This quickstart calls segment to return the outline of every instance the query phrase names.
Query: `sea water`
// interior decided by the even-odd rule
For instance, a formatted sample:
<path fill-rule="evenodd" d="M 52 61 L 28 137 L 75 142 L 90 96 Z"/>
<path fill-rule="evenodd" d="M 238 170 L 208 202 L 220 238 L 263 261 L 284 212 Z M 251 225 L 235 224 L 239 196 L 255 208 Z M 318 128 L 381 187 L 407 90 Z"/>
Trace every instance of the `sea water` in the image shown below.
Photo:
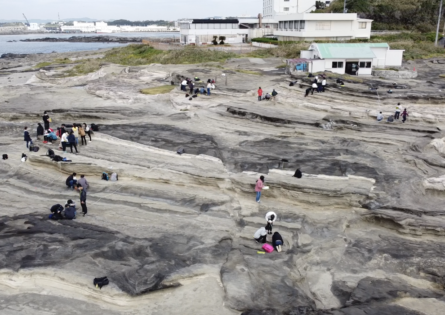
<path fill-rule="evenodd" d="M 95 36 L 118 37 L 130 37 L 153 38 L 174 38 L 178 39 L 180 33 L 176 32 L 141 32 L 127 33 L 122 33 L 99 34 L 91 33 L 61 34 L 50 34 L 52 33 L 36 34 L 10 35 L 0 35 L 0 55 L 5 53 L 24 54 L 47 53 L 58 52 L 56 53 L 83 51 L 88 51 L 106 48 L 119 47 L 124 46 L 129 44 L 109 43 L 83 43 L 61 42 L 22 42 L 19 40 L 42 38 L 48 37 L 55 38 L 68 38 L 74 36 L 84 36 L 88 37 Z M 14 42 L 7 42 L 9 41 L 16 41 Z"/>

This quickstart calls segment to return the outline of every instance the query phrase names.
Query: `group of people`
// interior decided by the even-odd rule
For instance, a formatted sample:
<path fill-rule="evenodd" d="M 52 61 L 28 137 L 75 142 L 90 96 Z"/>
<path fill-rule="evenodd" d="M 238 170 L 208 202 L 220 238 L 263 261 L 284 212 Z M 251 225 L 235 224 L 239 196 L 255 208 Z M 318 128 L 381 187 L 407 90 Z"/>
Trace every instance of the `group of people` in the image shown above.
<path fill-rule="evenodd" d="M 305 93 L 305 97 L 307 97 L 310 92 L 312 96 L 315 90 L 316 91 L 318 92 L 316 93 L 325 92 L 325 88 L 327 84 L 327 82 L 325 74 L 320 74 L 322 75 L 317 75 L 312 82 L 310 87 L 306 89 Z"/>
<path fill-rule="evenodd" d="M 87 180 L 84 175 L 80 175 L 80 179 L 78 181 L 76 177 L 77 173 L 72 173 L 66 180 L 66 187 L 70 189 L 79 191 L 80 199 L 82 210 L 83 215 L 84 217 L 87 213 L 87 207 L 86 203 L 87 195 L 87 191 L 89 188 L 89 184 Z"/>
<path fill-rule="evenodd" d="M 260 86 L 257 92 L 258 96 L 258 101 L 266 100 L 268 101 L 272 99 L 275 100 L 278 94 L 274 88 L 271 94 L 267 92 L 263 97 L 263 93 L 264 95 L 263 91 L 261 87 Z"/>
<path fill-rule="evenodd" d="M 387 122 L 393 122 L 400 119 L 400 115 L 402 118 L 402 123 L 405 123 L 406 120 L 409 115 L 406 108 L 402 111 L 400 107 L 400 103 L 398 103 L 396 107 L 396 109 L 394 115 L 390 115 L 387 119 Z M 381 111 L 376 117 L 378 122 L 383 121 L 384 117 Z"/>
<path fill-rule="evenodd" d="M 76 206 L 75 202 L 70 199 L 65 203 L 65 207 L 59 204 L 53 205 L 50 209 L 51 214 L 50 214 L 49 218 L 53 220 L 60 220 L 64 219 L 68 220 L 72 220 L 76 218 Z"/>
<path fill-rule="evenodd" d="M 37 141 L 43 136 L 43 143 L 53 144 L 55 142 L 60 138 L 60 142 L 59 147 L 61 149 L 66 153 L 66 149 L 68 146 L 73 154 L 73 146 L 77 154 L 78 153 L 77 146 L 79 143 L 79 136 L 81 140 L 81 145 L 87 145 L 87 141 L 86 136 L 89 136 L 90 143 L 92 140 L 91 136 L 93 133 L 92 128 L 85 123 L 81 124 L 73 123 L 71 127 L 68 127 L 64 124 L 60 125 L 62 126 L 58 128 L 56 133 L 50 126 L 51 119 L 46 111 L 45 111 L 42 117 L 44 125 L 43 127 L 41 123 L 38 123 L 37 130 Z M 29 148 L 29 145 L 34 143 L 33 142 L 27 126 L 24 129 L 24 140 L 26 143 L 26 147 Z"/>
<path fill-rule="evenodd" d="M 215 87 L 215 81 L 211 79 L 208 79 L 207 82 L 206 86 L 202 85 L 202 86 L 198 88 L 197 86 L 195 89 L 195 85 L 193 81 L 189 78 L 183 78 L 182 82 L 181 83 L 181 90 L 187 92 L 187 87 L 189 90 L 190 95 L 194 95 L 201 94 L 210 96 L 211 94 L 211 90 L 216 88 Z M 196 83 L 197 82 L 201 82 L 199 78 L 195 78 Z"/>
<path fill-rule="evenodd" d="M 267 213 L 265 217 L 266 221 L 266 226 L 261 228 L 256 231 L 254 235 L 254 239 L 259 243 L 263 243 L 263 244 L 267 242 L 267 237 L 268 235 L 272 235 L 271 244 L 272 242 L 272 245 L 276 251 L 280 252 L 282 251 L 282 247 L 284 243 L 282 236 L 277 232 L 272 233 L 273 227 L 273 223 L 277 220 L 277 216 L 275 212 L 271 211 Z"/>

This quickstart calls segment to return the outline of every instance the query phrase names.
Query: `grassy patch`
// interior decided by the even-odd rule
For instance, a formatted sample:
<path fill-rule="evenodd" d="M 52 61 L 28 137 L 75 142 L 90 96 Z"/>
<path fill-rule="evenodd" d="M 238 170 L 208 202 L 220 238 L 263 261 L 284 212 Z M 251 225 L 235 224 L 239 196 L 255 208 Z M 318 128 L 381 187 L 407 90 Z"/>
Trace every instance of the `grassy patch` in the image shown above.
<path fill-rule="evenodd" d="M 183 49 L 177 50 L 170 50 L 166 51 L 158 50 L 148 45 L 130 45 L 122 48 L 116 48 L 106 53 L 104 60 L 112 63 L 133 66 L 150 64 L 154 63 L 163 64 L 194 64 L 206 62 L 212 62 L 225 61 L 228 59 L 238 57 L 235 53 L 219 51 L 214 51 L 187 46 Z"/>
<path fill-rule="evenodd" d="M 64 58 L 62 59 L 56 59 L 51 62 L 41 62 L 36 65 L 35 68 L 39 68 L 46 67 L 51 65 L 64 64 L 70 64 L 74 62 L 68 58 Z"/>
<path fill-rule="evenodd" d="M 262 75 L 262 73 L 258 71 L 246 70 L 241 69 L 237 69 L 236 72 L 247 74 L 256 75 Z"/>
<path fill-rule="evenodd" d="M 283 64 L 276 67 L 278 69 L 283 69 L 287 67 L 287 65 L 285 64 Z"/>
<path fill-rule="evenodd" d="M 170 92 L 176 87 L 172 85 L 165 85 L 163 86 L 155 87 L 143 89 L 140 91 L 142 94 L 151 95 L 165 94 Z"/>
<path fill-rule="evenodd" d="M 85 59 L 71 69 L 64 73 L 68 76 L 75 76 L 84 75 L 97 71 L 102 67 L 103 63 L 104 62 L 100 59 Z"/>

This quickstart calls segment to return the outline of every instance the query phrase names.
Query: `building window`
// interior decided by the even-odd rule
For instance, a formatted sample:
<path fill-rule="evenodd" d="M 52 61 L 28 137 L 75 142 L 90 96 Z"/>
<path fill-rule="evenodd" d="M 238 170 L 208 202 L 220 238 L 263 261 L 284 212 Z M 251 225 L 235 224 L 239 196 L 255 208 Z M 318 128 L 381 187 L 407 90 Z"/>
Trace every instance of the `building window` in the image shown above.
<path fill-rule="evenodd" d="M 366 29 L 367 27 L 367 23 L 365 22 L 359 22 L 359 29 Z"/>
<path fill-rule="evenodd" d="M 323 21 L 321 22 L 317 22 L 316 25 L 316 30 L 330 30 L 331 28 L 331 21 Z"/>
<path fill-rule="evenodd" d="M 300 30 L 304 30 L 305 28 L 305 21 L 300 21 Z"/>
<path fill-rule="evenodd" d="M 359 65 L 360 68 L 371 68 L 371 62 L 360 62 Z"/>
<path fill-rule="evenodd" d="M 332 68 L 343 68 L 343 62 L 332 62 Z"/>
<path fill-rule="evenodd" d="M 284 7 L 284 11 L 289 11 L 289 7 Z"/>

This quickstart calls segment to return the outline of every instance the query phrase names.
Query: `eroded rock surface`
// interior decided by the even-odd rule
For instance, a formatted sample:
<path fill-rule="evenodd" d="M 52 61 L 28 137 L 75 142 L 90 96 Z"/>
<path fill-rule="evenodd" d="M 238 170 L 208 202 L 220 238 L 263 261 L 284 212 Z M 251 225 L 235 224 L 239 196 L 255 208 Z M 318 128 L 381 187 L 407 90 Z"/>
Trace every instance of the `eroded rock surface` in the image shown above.
<path fill-rule="evenodd" d="M 63 304 L 65 314 L 100 314 L 105 309 L 112 314 L 200 314 L 377 315 L 388 314 L 437 315 L 445 304 L 443 289 L 445 272 L 444 167 L 443 149 L 445 110 L 421 95 L 410 98 L 420 84 L 415 80 L 396 82 L 405 86 L 399 97 L 410 112 L 408 123 L 375 122 L 376 113 L 392 114 L 398 101 L 397 94 L 380 98 L 367 86 L 378 84 L 390 86 L 394 83 L 380 79 L 348 84 L 346 88 L 336 87 L 333 81 L 327 92 L 303 98 L 304 84 L 288 87 L 288 78 L 276 71 L 282 60 L 239 59 L 226 62 L 224 73 L 229 76 L 226 84 L 221 69 L 211 64 L 186 66 L 153 65 L 141 67 L 105 66 L 97 73 L 75 78 L 60 78 L 56 69 L 38 74 L 19 68 L 0 77 L 0 151 L 10 157 L 0 163 L 0 310 L 9 314 L 58 312 Z M 80 155 L 64 154 L 54 145 L 39 143 L 40 151 L 36 153 L 26 151 L 22 135 L 25 124 L 30 127 L 32 138 L 44 109 L 49 112 L 55 126 L 65 123 L 97 123 L 100 129 L 86 146 L 79 146 Z M 88 194 L 88 215 L 72 221 L 48 221 L 49 208 L 70 198 L 77 200 L 78 194 L 65 188 L 64 179 L 72 172 L 86 175 L 91 185 Z M 179 76 L 217 78 L 217 88 L 210 97 L 200 95 L 191 101 L 178 89 L 163 95 L 142 95 L 139 89 L 176 83 Z M 253 240 L 254 231 L 265 225 L 264 216 L 270 210 L 279 214 L 273 228 L 284 237 L 283 253 L 260 254 L 261 246 Z M 265 175 L 269 190 L 264 190 L 260 204 L 255 202 L 253 188 L 259 175 Z M 255 93 L 258 86 L 269 92 L 274 88 L 279 92 L 278 100 L 258 102 Z M 71 159 L 73 163 L 54 163 L 44 156 L 48 148 Z M 92 286 L 93 278 L 107 275 L 111 284 L 99 290 Z M 119 173 L 119 182 L 100 181 L 101 172 Z M 240 69 L 261 71 L 262 75 L 243 74 Z M 292 176 L 298 167 L 304 172 L 301 180 Z M 26 163 L 19 162 L 22 152 L 30 156 Z M 33 63 L 35 56 L 26 56 L 23 63 Z M 8 60 L 7 66 L 10 72 L 15 63 Z M 440 102 L 442 95 L 437 95 L 433 102 Z M 180 147 L 186 151 L 181 155 L 176 153 Z M 432 93 L 434 86 L 424 92 Z"/>

